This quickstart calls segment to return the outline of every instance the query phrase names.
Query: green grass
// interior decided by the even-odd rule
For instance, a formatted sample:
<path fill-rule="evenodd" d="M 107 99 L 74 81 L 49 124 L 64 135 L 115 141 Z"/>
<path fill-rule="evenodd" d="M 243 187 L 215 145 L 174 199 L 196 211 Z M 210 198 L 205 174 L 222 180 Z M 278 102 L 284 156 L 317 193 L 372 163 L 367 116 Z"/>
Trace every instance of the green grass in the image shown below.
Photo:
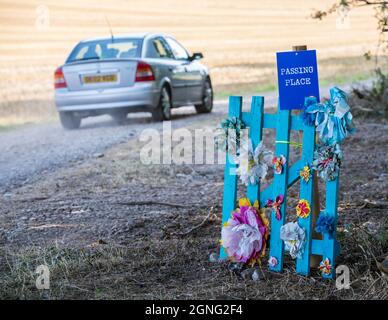
<path fill-rule="evenodd" d="M 237 84 L 220 86 L 214 88 L 215 95 L 215 99 L 224 99 L 232 95 L 243 95 L 254 94 L 273 91 L 277 89 L 276 85 L 272 83 L 257 84 L 255 83 L 249 83 L 245 84 Z"/>
<path fill-rule="evenodd" d="M 361 56 L 357 56 L 358 57 L 333 58 L 322 60 L 318 60 L 318 67 L 319 83 L 321 87 L 324 87 L 332 85 L 340 85 L 349 84 L 373 78 L 375 75 L 375 64 L 373 60 L 367 60 Z M 245 96 L 277 90 L 277 79 L 275 73 L 273 74 L 261 79 L 257 82 L 237 84 L 231 84 L 215 86 L 214 90 L 216 99 L 224 99 L 232 95 L 238 95 Z M 382 57 L 380 60 L 380 68 L 384 71 L 382 72 L 388 71 L 388 58 L 386 62 Z M 263 65 L 253 65 L 250 67 L 260 69 Z M 276 64 L 272 67 L 276 70 Z"/>
<path fill-rule="evenodd" d="M 22 124 L 0 124 L 0 133 L 1 133 L 13 130 L 18 128 L 22 126 Z"/>
<path fill-rule="evenodd" d="M 349 84 L 353 82 L 357 82 L 367 80 L 373 78 L 373 73 L 371 72 L 367 72 L 369 73 L 361 73 L 351 76 L 353 77 L 346 76 L 336 75 L 330 78 L 325 78 L 320 81 L 320 86 L 327 86 L 335 84 L 336 85 L 340 85 Z"/>
<path fill-rule="evenodd" d="M 18 128 L 21 126 L 32 123 L 43 123 L 57 121 L 57 115 L 53 100 L 29 100 L 21 98 L 19 101 L 2 101 L 0 104 L 0 133 Z M 361 56 L 356 57 L 332 58 L 318 61 L 318 70 L 320 86 L 339 85 L 356 82 L 372 78 L 374 74 L 375 65 L 373 60 L 367 60 Z M 220 84 L 214 83 L 215 99 L 224 99 L 232 95 L 246 96 L 250 95 L 254 95 L 277 90 L 276 67 L 275 62 L 272 67 L 274 72 L 270 74 L 261 76 L 253 76 L 252 82 L 244 83 L 239 83 L 238 75 L 236 75 L 235 83 Z M 245 64 L 237 65 L 238 68 L 240 65 L 242 70 L 259 70 L 271 67 L 269 63 L 261 63 L 259 64 Z M 384 73 L 388 71 L 388 59 L 380 58 L 380 66 Z"/>

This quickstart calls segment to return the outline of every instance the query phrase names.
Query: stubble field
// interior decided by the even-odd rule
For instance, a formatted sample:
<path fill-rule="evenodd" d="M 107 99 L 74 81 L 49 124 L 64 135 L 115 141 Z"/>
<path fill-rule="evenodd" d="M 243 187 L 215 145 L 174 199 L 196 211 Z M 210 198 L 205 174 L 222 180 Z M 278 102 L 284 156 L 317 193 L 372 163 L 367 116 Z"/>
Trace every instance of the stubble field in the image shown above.
<path fill-rule="evenodd" d="M 296 0 L 272 1 L 268 0 L 260 1 L 214 1 L 210 0 L 188 1 L 171 0 L 162 2 L 149 0 L 139 1 L 116 0 L 107 2 L 86 0 L 80 1 L 70 0 L 65 2 L 25 0 L 1 0 L 0 8 L 0 127 L 31 122 L 47 121 L 57 119 L 53 103 L 53 72 L 58 65 L 62 64 L 72 47 L 81 39 L 109 34 L 108 20 L 115 34 L 131 32 L 156 31 L 172 34 L 192 52 L 201 51 L 205 56 L 204 63 L 210 67 L 217 97 L 224 97 L 230 94 L 256 93 L 275 89 L 275 52 L 289 50 L 294 44 L 305 44 L 318 50 L 320 79 L 323 84 L 349 82 L 370 77 L 375 62 L 366 60 L 361 56 L 370 49 L 373 53 L 378 37 L 372 9 L 363 8 L 350 12 L 349 25 L 337 23 L 339 16 L 335 14 L 322 21 L 313 20 L 310 16 L 314 9 L 326 9 L 333 1 L 306 1 Z"/>

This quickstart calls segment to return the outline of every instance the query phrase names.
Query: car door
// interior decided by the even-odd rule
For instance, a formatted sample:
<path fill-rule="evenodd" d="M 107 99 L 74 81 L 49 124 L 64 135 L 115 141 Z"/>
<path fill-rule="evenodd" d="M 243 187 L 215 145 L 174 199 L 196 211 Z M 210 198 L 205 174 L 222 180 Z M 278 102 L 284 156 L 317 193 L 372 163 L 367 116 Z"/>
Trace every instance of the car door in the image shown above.
<path fill-rule="evenodd" d="M 185 81 L 186 73 L 186 69 L 183 61 L 176 60 L 169 46 L 164 38 L 160 36 L 156 36 L 148 40 L 147 45 L 145 57 L 149 60 L 153 60 L 153 64 L 157 65 L 157 69 L 161 71 L 159 78 L 168 77 L 171 83 L 172 89 L 172 95 L 173 105 L 178 105 L 183 104 L 186 98 L 186 85 Z"/>
<path fill-rule="evenodd" d="M 185 69 L 185 75 L 184 80 L 186 88 L 186 96 L 185 103 L 196 103 L 201 101 L 203 93 L 203 72 L 201 66 L 199 62 L 194 60 L 190 61 L 189 57 L 190 57 L 186 49 L 174 39 L 170 37 L 166 37 L 166 40 L 176 60 L 182 62 Z"/>

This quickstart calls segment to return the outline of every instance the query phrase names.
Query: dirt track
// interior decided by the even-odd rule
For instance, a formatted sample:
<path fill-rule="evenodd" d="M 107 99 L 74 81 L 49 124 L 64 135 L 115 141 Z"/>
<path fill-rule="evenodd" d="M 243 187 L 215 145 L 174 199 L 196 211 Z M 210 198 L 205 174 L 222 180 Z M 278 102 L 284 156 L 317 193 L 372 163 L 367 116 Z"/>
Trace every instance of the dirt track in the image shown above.
<path fill-rule="evenodd" d="M 338 235 L 342 248 L 338 263 L 347 265 L 351 271 L 352 290 L 337 290 L 333 282 L 323 281 L 314 269 L 311 277 L 304 278 L 294 274 L 295 262 L 286 258 L 284 274 L 270 274 L 263 263 L 261 281 L 253 282 L 249 277 L 250 269 L 238 274 L 229 271 L 227 263 L 210 263 L 209 256 L 218 251 L 221 220 L 221 207 L 223 180 L 223 165 L 156 165 L 146 166 L 139 161 L 139 150 L 143 144 L 135 138 L 141 128 L 159 126 L 143 118 L 138 126 L 131 120 L 123 127 L 114 127 L 108 122 L 95 122 L 83 130 L 68 133 L 53 125 L 36 132 L 58 133 L 58 139 L 69 138 L 62 148 L 75 143 L 69 139 L 79 138 L 80 133 L 98 140 L 109 134 L 115 137 L 101 149 L 82 149 L 90 147 L 84 139 L 80 148 L 87 154 L 82 161 L 69 162 L 69 158 L 78 156 L 79 152 L 67 153 L 68 158 L 54 166 L 50 172 L 35 171 L 30 181 L 19 187 L 12 184 L 7 193 L 0 197 L 0 298 L 41 298 L 34 285 L 34 268 L 39 264 L 48 264 L 53 277 L 48 298 L 135 299 L 181 298 L 260 299 L 387 299 L 387 281 L 378 271 L 374 259 L 383 257 L 387 250 L 387 161 L 385 155 L 388 133 L 388 124 L 371 120 L 356 121 L 358 132 L 344 143 L 345 160 L 340 178 L 339 224 Z M 192 109 L 178 111 L 193 113 L 176 117 L 173 124 L 192 130 L 201 127 L 214 128 L 225 115 L 226 104 L 218 104 L 213 115 L 194 116 Z M 24 155 L 15 156 L 13 166 L 18 166 L 31 151 L 50 149 L 37 154 L 52 154 L 58 150 L 37 141 Z M 287 214 L 293 212 L 298 196 L 298 185 L 289 190 Z M 264 133 L 264 142 L 274 140 L 273 131 Z M 103 152 L 103 157 L 91 157 L 88 150 Z M 21 133 L 16 131 L 7 133 L 9 139 Z M 128 131 L 133 132 L 133 138 L 128 139 Z"/>
<path fill-rule="evenodd" d="M 21 128 L 5 132 L 0 132 L 0 193 L 6 193 L 10 191 L 16 186 L 20 186 L 40 178 L 42 173 L 55 171 L 56 169 L 76 163 L 81 163 L 91 158 L 98 157 L 107 149 L 116 145 L 137 137 L 142 130 L 149 128 L 162 129 L 162 124 L 152 122 L 149 113 L 130 114 L 126 123 L 121 126 L 115 125 L 109 116 L 84 119 L 80 130 L 69 131 L 63 130 L 59 123 L 35 125 L 28 125 Z M 185 107 L 173 110 L 172 127 L 183 127 L 198 123 L 204 123 L 219 118 L 227 113 L 228 105 L 227 100 L 215 101 L 213 113 L 205 115 L 196 115 L 194 107 Z M 275 108 L 277 96 L 275 92 L 264 93 L 266 108 Z M 244 110 L 248 110 L 251 97 L 244 97 Z M 322 87 L 320 96 L 325 97 L 328 93 L 328 88 Z M 361 81 L 358 85 L 370 85 L 371 80 Z M 358 84 L 340 86 L 345 90 Z"/>
<path fill-rule="evenodd" d="M 141 131 L 147 128 L 161 129 L 161 124 L 152 122 L 148 113 L 130 115 L 125 125 L 119 126 L 115 125 L 109 116 L 104 116 L 97 118 L 85 119 L 80 130 L 70 131 L 63 130 L 59 123 L 53 124 L 32 125 L 0 134 L 0 184 L 0 191 L 6 192 L 17 186 L 30 182 L 46 171 L 51 172 L 61 167 L 77 162 L 81 162 L 91 158 L 99 156 L 108 148 L 136 137 Z M 227 109 L 227 103 L 223 101 L 216 103 L 214 111 L 211 115 L 197 115 L 193 106 L 174 110 L 173 115 L 173 126 L 184 126 L 223 114 Z"/>

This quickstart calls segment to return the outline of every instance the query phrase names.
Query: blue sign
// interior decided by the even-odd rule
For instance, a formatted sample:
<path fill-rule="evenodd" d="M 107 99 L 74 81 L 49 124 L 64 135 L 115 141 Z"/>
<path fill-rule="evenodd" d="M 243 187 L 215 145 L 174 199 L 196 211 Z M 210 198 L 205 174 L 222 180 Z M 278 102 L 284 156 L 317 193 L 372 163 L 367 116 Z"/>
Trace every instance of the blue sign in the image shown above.
<path fill-rule="evenodd" d="M 308 50 L 304 51 L 277 52 L 277 67 L 278 77 L 279 99 L 280 109 L 284 110 L 297 109 L 303 109 L 305 97 L 314 96 L 319 100 L 319 91 L 318 76 L 316 54 L 316 50 Z"/>

